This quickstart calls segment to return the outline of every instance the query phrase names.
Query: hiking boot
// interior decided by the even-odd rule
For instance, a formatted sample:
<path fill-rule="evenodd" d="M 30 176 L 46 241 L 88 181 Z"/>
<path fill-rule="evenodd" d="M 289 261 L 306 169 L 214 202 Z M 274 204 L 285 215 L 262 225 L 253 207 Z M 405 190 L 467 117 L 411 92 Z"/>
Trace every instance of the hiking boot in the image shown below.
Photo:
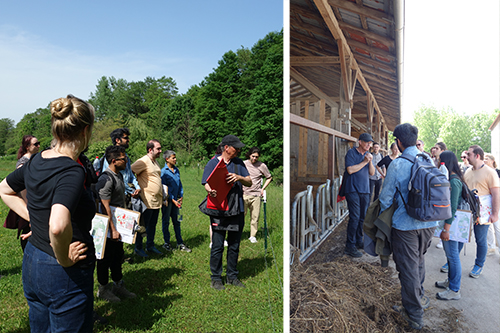
<path fill-rule="evenodd" d="M 114 281 L 112 291 L 115 295 L 120 297 L 123 298 L 135 298 L 136 296 L 136 294 L 131 292 L 126 289 L 124 285 L 123 280 L 122 280 L 117 283 L 115 282 Z"/>
<path fill-rule="evenodd" d="M 235 286 L 245 288 L 246 286 L 237 278 L 231 280 L 229 279 L 227 279 L 226 284 Z"/>
<path fill-rule="evenodd" d="M 395 306 L 397 305 L 393 306 L 393 310 L 401 314 L 401 315 L 408 323 L 413 329 L 420 330 L 423 328 L 423 321 L 419 321 L 419 322 L 412 320 L 409 316 L 406 310 L 403 306 Z"/>
<path fill-rule="evenodd" d="M 428 308 L 430 305 L 430 301 L 429 297 L 428 297 L 424 295 L 423 295 L 420 300 L 421 305 L 424 310 Z"/>
<path fill-rule="evenodd" d="M 113 294 L 112 289 L 113 285 L 109 283 L 108 284 L 99 286 L 97 294 L 97 297 L 105 300 L 112 303 L 119 302 L 121 301 L 120 298 Z"/>
<path fill-rule="evenodd" d="M 483 270 L 483 268 L 477 265 L 474 265 L 474 266 L 470 273 L 469 274 L 470 277 L 474 278 L 478 278 L 481 274 Z"/>
<path fill-rule="evenodd" d="M 444 273 L 448 273 L 449 270 L 448 263 L 444 264 L 440 269 L 440 271 Z"/>
<path fill-rule="evenodd" d="M 449 286 L 449 280 L 447 279 L 443 281 L 437 281 L 435 282 L 435 286 L 438 288 L 447 289 Z"/>
<path fill-rule="evenodd" d="M 357 258 L 362 257 L 362 253 L 358 250 L 356 248 L 346 247 L 344 251 L 344 254 L 348 255 L 352 257 Z"/>
<path fill-rule="evenodd" d="M 147 255 L 146 252 L 142 249 L 136 249 L 135 248 L 134 253 L 137 255 L 141 257 L 146 258 L 148 257 L 148 253 Z"/>
<path fill-rule="evenodd" d="M 170 243 L 166 243 L 161 246 L 167 251 L 172 251 L 173 249 Z"/>
<path fill-rule="evenodd" d="M 189 253 L 193 251 L 184 244 L 181 244 L 177 246 L 178 250 L 185 252 L 188 252 Z"/>
<path fill-rule="evenodd" d="M 364 249 L 364 244 L 362 243 L 357 243 L 356 246 L 357 249 L 360 250 Z"/>
<path fill-rule="evenodd" d="M 221 280 L 212 280 L 211 283 L 211 287 L 217 290 L 224 290 L 225 288 Z"/>
<path fill-rule="evenodd" d="M 456 292 L 448 288 L 445 291 L 436 293 L 436 298 L 439 300 L 458 300 L 462 297 L 461 296 L 460 290 Z"/>

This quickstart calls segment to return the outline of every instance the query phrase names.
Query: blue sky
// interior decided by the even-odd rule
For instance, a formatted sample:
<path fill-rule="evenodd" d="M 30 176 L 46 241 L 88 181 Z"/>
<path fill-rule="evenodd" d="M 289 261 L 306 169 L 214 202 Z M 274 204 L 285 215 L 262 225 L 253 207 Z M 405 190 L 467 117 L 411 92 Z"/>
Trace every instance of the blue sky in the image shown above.
<path fill-rule="evenodd" d="M 283 27 L 283 0 L 273 0 L 163 1 L 159 0 L 151 1 L 18 1 L 4 0 L 0 4 L 0 118 L 11 118 L 17 123 L 25 114 L 47 106 L 50 101 L 70 93 L 86 100 L 95 89 L 98 79 L 104 76 L 112 76 L 130 81 L 139 81 L 149 76 L 159 78 L 163 76 L 172 77 L 176 82 L 180 93 L 186 92 L 190 86 L 200 83 L 215 68 L 225 52 L 243 47 L 250 48 L 270 31 L 280 31 Z"/>

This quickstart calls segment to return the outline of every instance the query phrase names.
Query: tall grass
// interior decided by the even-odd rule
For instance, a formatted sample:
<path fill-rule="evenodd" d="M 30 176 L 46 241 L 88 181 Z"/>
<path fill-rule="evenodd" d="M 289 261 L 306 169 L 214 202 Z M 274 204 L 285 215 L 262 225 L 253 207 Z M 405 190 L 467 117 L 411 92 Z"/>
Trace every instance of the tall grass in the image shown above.
<path fill-rule="evenodd" d="M 185 192 L 181 225 L 184 242 L 194 251 L 190 253 L 176 251 L 143 259 L 133 255 L 133 246 L 125 245 L 125 255 L 132 258 L 132 263 L 123 263 L 124 280 L 129 290 L 137 294 L 137 298 L 112 304 L 96 298 L 94 302 L 95 311 L 109 320 L 108 326 L 96 325 L 93 332 L 283 332 L 283 206 L 283 189 L 272 184 L 268 189 L 267 215 L 268 235 L 268 249 L 265 249 L 262 230 L 264 222 L 262 213 L 259 226 L 258 243 L 253 244 L 248 241 L 250 225 L 247 217 L 242 239 L 238 266 L 240 279 L 247 287 L 243 289 L 229 286 L 221 292 L 210 288 L 209 250 L 209 218 L 199 212 L 198 205 L 206 194 L 201 183 L 202 168 L 181 168 L 180 169 Z M 29 332 L 28 307 L 23 295 L 21 275 L 22 253 L 15 231 L 0 227 L 0 281 L 0 332 Z M 14 168 L 15 162 L 0 160 L 0 178 L 4 178 Z M 156 247 L 162 250 L 163 239 L 160 214 L 155 241 Z M 4 203 L 0 201 L 0 221 L 4 220 L 8 210 Z M 170 225 L 172 246 L 176 247 L 173 229 Z M 95 292 L 98 284 L 95 278 Z"/>

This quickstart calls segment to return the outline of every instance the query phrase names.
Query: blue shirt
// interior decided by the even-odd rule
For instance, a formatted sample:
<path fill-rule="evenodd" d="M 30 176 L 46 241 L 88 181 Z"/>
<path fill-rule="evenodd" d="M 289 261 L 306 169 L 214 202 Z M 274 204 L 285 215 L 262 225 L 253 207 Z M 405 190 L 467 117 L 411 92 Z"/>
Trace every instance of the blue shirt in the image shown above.
<path fill-rule="evenodd" d="M 370 193 L 369 178 L 369 164 L 367 163 L 363 168 L 356 172 L 349 175 L 348 176 L 345 183 L 346 189 L 346 193 L 354 192 L 368 194 Z M 366 152 L 362 154 L 355 148 L 351 148 L 347 153 L 345 157 L 345 168 L 359 164 L 363 162 Z"/>
<path fill-rule="evenodd" d="M 140 187 L 135 176 L 134 175 L 131 169 L 131 165 L 130 160 L 127 154 L 125 154 L 127 159 L 126 167 L 124 170 L 120 170 L 121 175 L 122 174 L 125 185 L 125 193 L 128 194 L 132 194 L 135 190 L 131 188 L 127 183 L 131 183 L 135 185 L 135 189 L 140 189 Z M 104 158 L 103 167 L 102 171 L 104 172 L 109 166 L 109 165 L 105 157 L 102 158 Z"/>
<path fill-rule="evenodd" d="M 391 206 L 395 197 L 398 206 L 394 213 L 392 220 L 392 227 L 399 230 L 404 231 L 423 229 L 437 226 L 439 222 L 422 222 L 411 217 L 407 214 L 405 206 L 396 188 L 399 190 L 404 198 L 405 202 L 408 202 L 408 193 L 409 195 L 408 185 L 411 175 L 411 170 L 413 163 L 403 158 L 397 158 L 392 161 L 387 170 L 387 173 L 379 196 L 379 200 L 381 205 L 381 212 L 385 210 Z M 415 156 L 421 152 L 415 146 L 410 146 L 402 153 Z"/>
<path fill-rule="evenodd" d="M 168 196 L 170 200 L 175 200 L 179 199 L 183 197 L 183 188 L 182 183 L 180 179 L 180 173 L 176 165 L 173 172 L 166 164 L 161 170 L 161 174 L 162 184 L 168 186 Z"/>

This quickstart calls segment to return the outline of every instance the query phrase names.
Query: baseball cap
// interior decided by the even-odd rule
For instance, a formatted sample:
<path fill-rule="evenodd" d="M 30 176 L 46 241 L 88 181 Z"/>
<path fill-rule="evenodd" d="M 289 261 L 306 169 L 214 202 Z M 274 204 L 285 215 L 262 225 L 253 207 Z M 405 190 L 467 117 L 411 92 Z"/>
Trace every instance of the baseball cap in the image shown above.
<path fill-rule="evenodd" d="M 233 135 L 228 135 L 224 137 L 221 142 L 222 145 L 226 145 L 231 146 L 235 148 L 241 148 L 245 146 L 239 139 L 239 138 Z"/>
<path fill-rule="evenodd" d="M 374 141 L 372 137 L 369 133 L 364 133 L 360 135 L 359 138 L 360 141 L 368 142 L 372 142 Z"/>

